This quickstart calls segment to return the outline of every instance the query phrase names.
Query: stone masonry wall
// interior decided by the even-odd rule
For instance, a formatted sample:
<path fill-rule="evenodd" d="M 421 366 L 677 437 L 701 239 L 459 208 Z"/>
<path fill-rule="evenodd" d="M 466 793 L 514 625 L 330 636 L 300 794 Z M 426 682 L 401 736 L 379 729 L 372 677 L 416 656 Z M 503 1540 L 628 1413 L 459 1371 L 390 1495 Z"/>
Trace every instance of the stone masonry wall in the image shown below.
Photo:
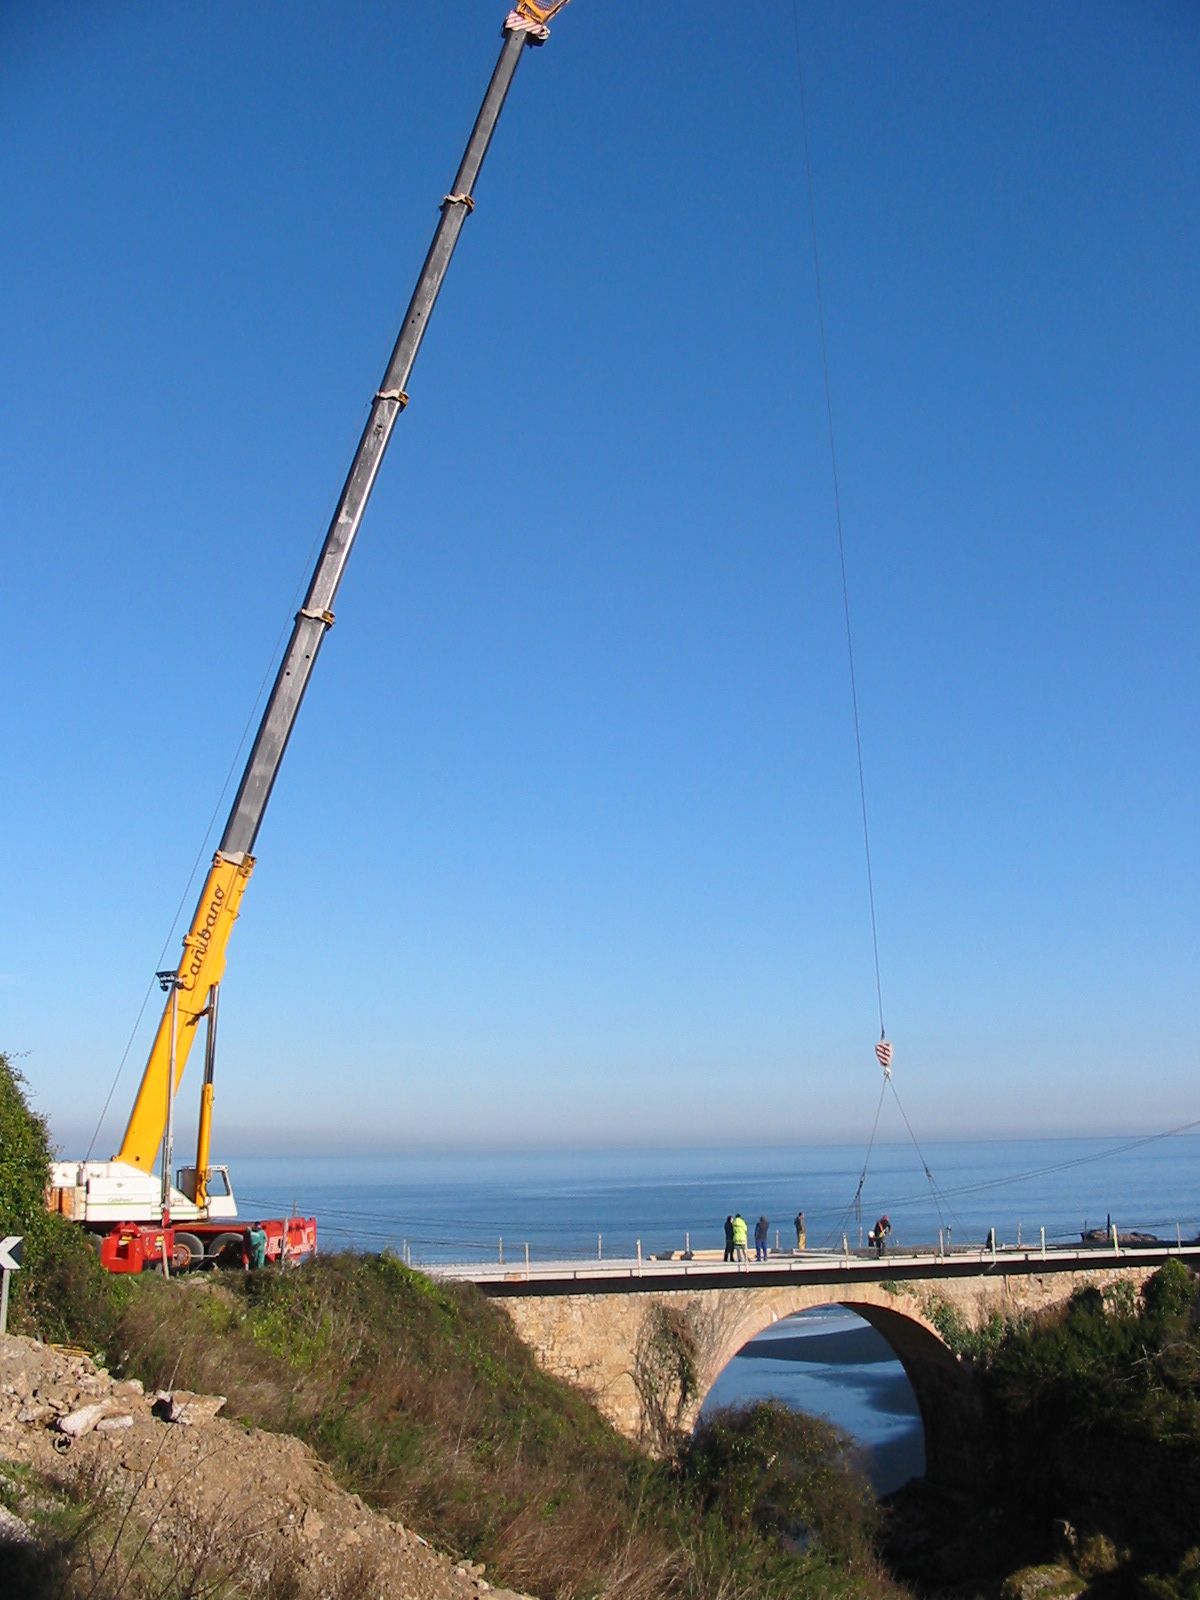
<path fill-rule="evenodd" d="M 752 1268 L 743 1281 L 727 1287 L 501 1297 L 500 1302 L 545 1369 L 583 1388 L 620 1432 L 635 1440 L 645 1440 L 643 1409 L 634 1375 L 638 1348 L 650 1310 L 656 1303 L 687 1319 L 698 1351 L 698 1392 L 682 1418 L 683 1425 L 692 1426 L 710 1387 L 731 1358 L 755 1335 L 782 1318 L 817 1306 L 838 1304 L 858 1312 L 887 1338 L 913 1385 L 923 1415 L 930 1474 L 959 1472 L 963 1423 L 972 1408 L 967 1375 L 937 1331 L 931 1313 L 939 1301 L 953 1308 L 971 1328 L 980 1328 L 996 1313 L 1012 1319 L 1063 1301 L 1084 1284 L 1104 1289 L 1121 1279 L 1138 1289 L 1153 1269 L 1113 1264 L 1084 1271 L 1020 1275 L 999 1273 L 960 1278 L 915 1279 L 885 1287 L 883 1283 L 755 1285 Z"/>

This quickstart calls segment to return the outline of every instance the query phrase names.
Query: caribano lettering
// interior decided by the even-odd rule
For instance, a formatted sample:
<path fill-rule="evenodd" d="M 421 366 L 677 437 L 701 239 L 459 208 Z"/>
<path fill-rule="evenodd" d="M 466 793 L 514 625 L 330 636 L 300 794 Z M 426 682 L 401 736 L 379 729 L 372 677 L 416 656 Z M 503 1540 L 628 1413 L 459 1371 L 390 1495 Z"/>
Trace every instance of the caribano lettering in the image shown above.
<path fill-rule="evenodd" d="M 213 929 L 219 916 L 221 907 L 225 897 L 225 891 L 219 886 L 215 886 L 213 893 L 213 899 L 208 909 L 203 926 L 197 930 L 196 937 L 203 941 L 202 947 L 194 951 L 189 971 L 193 978 L 200 974 Z"/>

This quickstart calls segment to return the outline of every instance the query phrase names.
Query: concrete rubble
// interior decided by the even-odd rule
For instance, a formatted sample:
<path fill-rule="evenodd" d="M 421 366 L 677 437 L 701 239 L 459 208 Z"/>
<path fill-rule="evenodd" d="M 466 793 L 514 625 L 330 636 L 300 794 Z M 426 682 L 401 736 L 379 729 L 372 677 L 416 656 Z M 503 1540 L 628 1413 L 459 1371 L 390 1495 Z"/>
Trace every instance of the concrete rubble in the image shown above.
<path fill-rule="evenodd" d="M 114 1380 L 82 1353 L 10 1336 L 0 1338 L 0 1479 L 8 1462 L 29 1469 L 48 1490 L 69 1494 L 82 1484 L 109 1497 L 146 1527 L 151 1539 L 176 1552 L 192 1549 L 228 1572 L 236 1593 L 251 1598 L 266 1588 L 271 1575 L 285 1568 L 299 1600 L 355 1595 L 355 1600 L 473 1600 L 486 1593 L 494 1600 L 528 1600 L 489 1585 L 482 1564 L 452 1561 L 410 1530 L 369 1509 L 359 1497 L 338 1487 L 328 1466 L 296 1438 L 265 1432 L 219 1416 L 225 1398 L 175 1390 L 146 1395 L 139 1382 Z M 0 1509 L 0 1545 L 27 1542 L 37 1536 L 21 1504 L 16 1513 Z M 20 1477 L 13 1473 L 4 1497 L 12 1504 Z"/>

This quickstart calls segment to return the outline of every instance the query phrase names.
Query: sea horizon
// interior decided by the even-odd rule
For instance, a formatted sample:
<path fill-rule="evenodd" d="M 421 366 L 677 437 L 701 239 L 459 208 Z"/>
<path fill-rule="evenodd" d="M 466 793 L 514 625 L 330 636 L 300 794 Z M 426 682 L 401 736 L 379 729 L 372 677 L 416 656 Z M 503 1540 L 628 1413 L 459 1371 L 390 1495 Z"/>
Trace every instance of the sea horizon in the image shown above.
<path fill-rule="evenodd" d="M 857 1245 L 879 1209 L 891 1214 L 897 1243 L 983 1240 L 992 1227 L 1004 1243 L 1037 1238 L 1045 1226 L 1048 1242 L 1066 1242 L 1113 1217 L 1121 1227 L 1190 1237 L 1200 1230 L 1200 1132 L 1132 1136 L 934 1141 L 921 1144 L 801 1145 L 393 1152 L 383 1156 L 328 1154 L 229 1157 L 239 1203 L 265 1214 L 293 1209 L 319 1215 L 325 1248 L 394 1249 L 419 1262 L 494 1258 L 505 1247 L 530 1250 L 531 1258 L 625 1256 L 669 1249 L 721 1245 L 723 1217 L 733 1211 L 770 1218 L 772 1243 L 791 1244 L 793 1215 L 805 1211 L 809 1246 Z"/>

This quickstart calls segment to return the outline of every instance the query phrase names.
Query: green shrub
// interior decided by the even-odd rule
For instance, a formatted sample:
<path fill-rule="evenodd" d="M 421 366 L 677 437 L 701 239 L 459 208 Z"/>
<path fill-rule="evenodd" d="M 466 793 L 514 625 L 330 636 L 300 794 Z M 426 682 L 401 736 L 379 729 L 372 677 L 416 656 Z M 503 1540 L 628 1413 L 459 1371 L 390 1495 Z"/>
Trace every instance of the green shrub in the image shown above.
<path fill-rule="evenodd" d="M 792 1547 L 804 1549 L 815 1543 L 827 1559 L 848 1565 L 869 1562 L 879 1513 L 869 1483 L 853 1463 L 853 1444 L 846 1435 L 832 1425 L 773 1401 L 717 1414 L 701 1424 L 683 1454 L 680 1468 L 706 1511 L 714 1512 L 727 1528 L 783 1539 Z"/>
<path fill-rule="evenodd" d="M 120 1298 L 120 1289 L 100 1267 L 88 1237 L 79 1226 L 47 1212 L 45 1198 L 52 1153 L 45 1121 L 28 1107 L 21 1074 L 8 1056 L 0 1054 L 0 1236 L 17 1235 L 24 1239 L 23 1267 L 11 1280 L 10 1329 L 56 1340 L 105 1338 Z"/>
<path fill-rule="evenodd" d="M 1155 1574 L 1144 1577 L 1138 1582 L 1137 1589 L 1138 1600 L 1200 1600 L 1200 1547 L 1194 1547 L 1186 1552 L 1174 1572 L 1169 1574 Z"/>
<path fill-rule="evenodd" d="M 923 1308 L 946 1345 L 956 1355 L 975 1361 L 986 1359 L 1004 1341 L 1008 1328 L 1008 1321 L 998 1313 L 993 1313 L 982 1329 L 974 1330 L 959 1310 L 940 1295 L 931 1292 L 923 1298 Z"/>
<path fill-rule="evenodd" d="M 1145 1316 L 1152 1322 L 1160 1326 L 1190 1317 L 1197 1301 L 1197 1280 L 1187 1266 L 1177 1258 L 1171 1258 L 1148 1279 L 1142 1290 L 1142 1300 Z"/>
<path fill-rule="evenodd" d="M 1078 1529 L 1084 1548 L 1127 1550 L 1129 1571 L 1141 1574 L 1142 1592 L 1183 1595 L 1193 1579 L 1170 1576 L 1200 1520 L 1200 1335 L 1195 1324 L 1196 1279 L 1178 1260 L 1169 1260 L 1146 1281 L 1140 1298 L 1124 1293 L 1106 1295 L 1091 1287 L 1076 1293 L 1061 1311 L 1012 1327 L 983 1363 L 981 1378 L 996 1437 L 1004 1441 L 1006 1486 L 1014 1520 L 1038 1514 L 1034 1508 L 1052 1505 Z"/>

